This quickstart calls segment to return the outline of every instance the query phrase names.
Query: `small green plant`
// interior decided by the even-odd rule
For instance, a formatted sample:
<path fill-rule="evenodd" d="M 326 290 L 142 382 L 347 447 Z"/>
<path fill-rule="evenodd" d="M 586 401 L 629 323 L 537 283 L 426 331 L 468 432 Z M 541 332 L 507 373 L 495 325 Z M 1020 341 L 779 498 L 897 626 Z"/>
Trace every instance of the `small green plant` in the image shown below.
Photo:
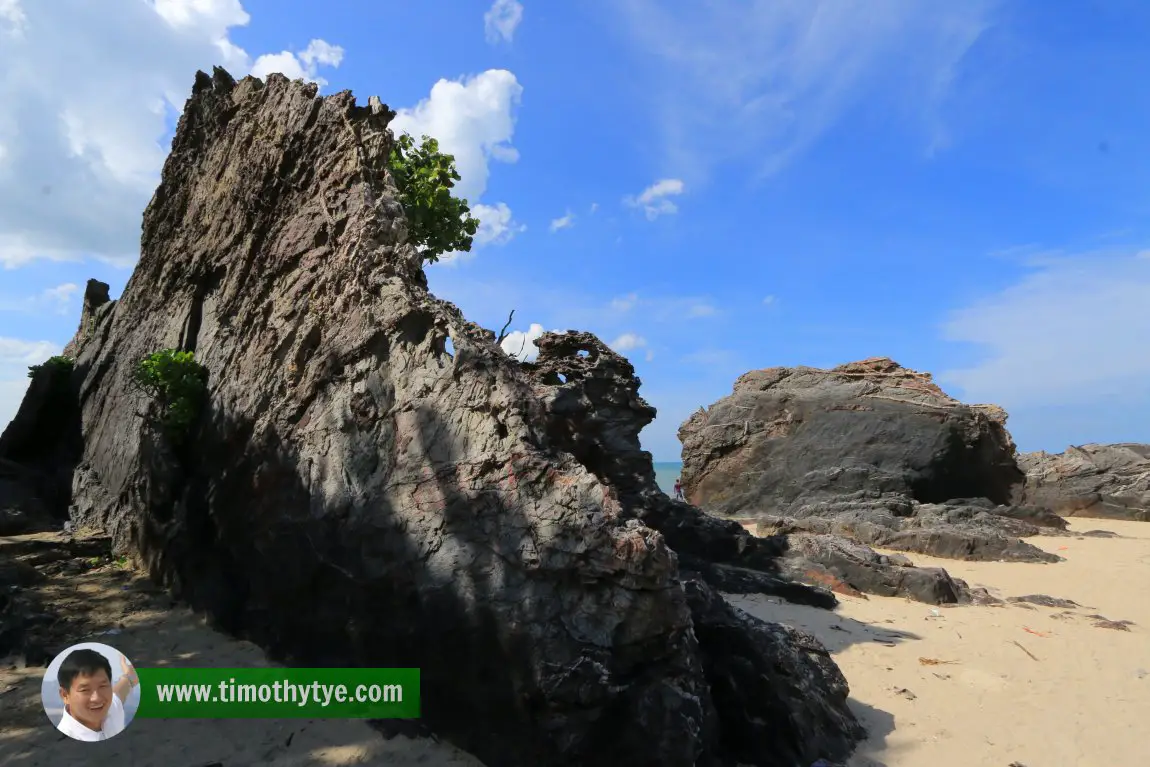
<path fill-rule="evenodd" d="M 57 369 L 63 372 L 71 372 L 74 366 L 74 362 L 72 358 L 60 355 L 56 355 L 51 357 L 42 364 L 29 366 L 28 373 L 28 378 L 34 378 L 42 368 Z"/>
<path fill-rule="evenodd" d="M 471 215 L 467 200 L 454 197 L 450 192 L 461 178 L 456 169 L 454 157 L 440 152 L 438 141 L 425 135 L 418 146 L 409 134 L 402 134 L 396 141 L 391 151 L 389 164 L 410 229 L 408 238 L 421 252 L 426 260 L 434 264 L 442 254 L 470 250 L 480 222 Z"/>
<path fill-rule="evenodd" d="M 178 441 L 185 435 L 199 414 L 207 388 L 207 369 L 195 361 L 193 353 L 171 349 L 167 349 L 148 355 L 138 362 L 132 373 L 132 381 L 157 402 L 160 409 L 160 424 L 170 437 Z"/>

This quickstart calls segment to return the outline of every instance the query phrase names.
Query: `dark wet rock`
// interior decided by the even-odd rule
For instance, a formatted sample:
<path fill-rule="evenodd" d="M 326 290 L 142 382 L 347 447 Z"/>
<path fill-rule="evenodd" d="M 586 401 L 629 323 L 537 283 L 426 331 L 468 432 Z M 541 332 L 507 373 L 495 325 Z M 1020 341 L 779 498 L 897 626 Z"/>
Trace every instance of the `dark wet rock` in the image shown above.
<path fill-rule="evenodd" d="M 1117 444 L 1090 444 L 1069 448 L 1059 455 L 1043 452 L 1023 453 L 1018 456 L 1018 463 L 1026 473 L 1026 484 L 1016 495 L 1029 504 L 1051 507 L 1059 515 L 1150 521 L 1150 444 L 1121 443 Z"/>
<path fill-rule="evenodd" d="M 50 479 L 39 472 L 0 458 L 0 535 L 14 535 L 22 533 L 49 530 L 57 526 L 49 506 L 44 500 L 45 493 L 51 498 L 55 496 L 50 485 Z"/>
<path fill-rule="evenodd" d="M 828 592 L 785 582 L 775 561 L 786 541 L 754 539 L 734 522 L 714 519 L 657 491 L 649 457 L 631 443 L 645 414 L 642 401 L 616 385 L 638 380 L 589 363 L 582 389 L 549 379 L 548 340 L 535 369 L 517 364 L 454 306 L 431 296 L 385 165 L 391 145 L 390 111 L 375 98 L 359 107 L 349 92 L 318 99 L 316 86 L 274 75 L 237 82 L 220 69 L 197 77 L 155 195 L 144 214 L 141 258 L 119 301 L 94 297 L 74 341 L 76 368 L 70 384 L 85 439 L 72 471 L 71 521 L 107 531 L 117 551 L 139 556 L 154 578 L 227 631 L 254 640 L 278 660 L 296 665 L 421 666 L 426 725 L 491 765 L 728 765 L 736 757 L 747 763 L 799 767 L 818 755 L 843 756 L 862 732 L 846 705 L 846 682 L 817 641 L 734 612 L 702 580 L 680 578 L 680 563 L 743 568 L 799 598 L 834 600 Z M 150 421 L 154 406 L 130 381 L 131 369 L 146 354 L 169 347 L 191 351 L 208 372 L 208 403 L 189 431 L 174 441 Z M 67 446 L 24 432 L 27 443 L 63 466 L 71 460 Z"/>
<path fill-rule="evenodd" d="M 900 495 L 928 504 L 955 498 L 980 497 L 1005 505 L 1024 478 L 1014 461 L 1014 445 L 1005 427 L 1006 413 L 996 406 L 968 406 L 946 395 L 927 374 L 905 369 L 888 358 L 876 358 L 824 370 L 805 367 L 764 369 L 750 372 L 738 378 L 731 395 L 696 413 L 679 429 L 683 449 L 683 480 L 687 499 L 707 509 L 731 515 L 750 510 L 781 514 L 794 502 L 864 491 Z"/>
<path fill-rule="evenodd" d="M 1104 538 L 1109 539 L 1120 538 L 1124 537 L 1119 534 L 1112 531 L 1100 530 L 1090 530 L 1078 534 L 1076 537 L 1081 539 L 1084 538 Z"/>
<path fill-rule="evenodd" d="M 1018 537 L 1037 535 L 1046 529 L 977 507 L 942 504 L 916 504 L 900 499 L 875 501 L 844 499 L 800 506 L 791 510 L 797 515 L 789 518 L 762 514 L 755 518 L 761 532 L 773 534 L 803 532 L 844 536 L 871 546 L 962 560 L 1057 562 L 1062 558 L 1038 548 Z"/>
<path fill-rule="evenodd" d="M 80 410 L 77 401 L 78 380 L 69 366 L 42 365 L 33 373 L 24 397 L 14 417 L 0 435 L 0 524 L 16 533 L 58 529 L 67 518 L 71 497 L 72 472 L 82 450 Z"/>
<path fill-rule="evenodd" d="M 1006 413 L 995 406 L 968 406 L 948 396 L 924 373 L 908 370 L 883 357 L 824 370 L 802 367 L 753 371 L 737 379 L 732 394 L 690 417 L 678 432 L 683 443 L 683 481 L 688 500 L 715 514 L 757 520 L 766 530 L 842 535 L 870 545 L 951 558 L 1050 562 L 1058 559 L 1019 538 L 1042 534 L 1063 534 L 1067 523 L 1045 508 L 1009 503 L 1024 479 L 1014 460 L 1014 445 L 1005 427 Z"/>
<path fill-rule="evenodd" d="M 1013 597 L 1009 597 L 1007 601 L 1013 603 L 1025 603 L 1047 607 L 1069 609 L 1081 607 L 1082 606 L 1072 600 L 1053 597 L 1041 594 L 1036 594 Z"/>
<path fill-rule="evenodd" d="M 1090 619 L 1094 620 L 1093 627 L 1108 629 L 1112 630 L 1129 631 L 1131 626 L 1137 625 L 1131 621 L 1125 620 L 1112 620 L 1100 615 L 1095 614 L 1087 616 Z"/>
<path fill-rule="evenodd" d="M 861 593 L 883 596 L 905 596 L 931 605 L 969 601 L 966 585 L 960 580 L 952 579 L 944 569 L 915 567 L 907 558 L 881 554 L 866 546 L 839 536 L 820 534 L 793 534 L 788 536 L 790 549 L 782 560 L 784 572 L 797 579 L 826 585 L 834 591 L 854 595 Z"/>
<path fill-rule="evenodd" d="M 759 621 L 725 601 L 701 580 L 684 575 L 686 591 L 700 643 L 715 649 L 704 660 L 705 673 L 717 706 L 723 710 L 748 712 L 746 716 L 725 718 L 722 725 L 725 756 L 732 764 L 784 765 L 806 766 L 821 757 L 840 759 L 849 753 L 855 741 L 866 736 L 861 726 L 848 712 L 846 704 L 850 688 L 824 646 L 810 635 L 787 626 Z M 795 722 L 792 732 L 808 734 L 806 738 L 781 735 L 779 723 Z M 760 745 L 766 741 L 774 744 L 770 755 L 764 755 Z"/>

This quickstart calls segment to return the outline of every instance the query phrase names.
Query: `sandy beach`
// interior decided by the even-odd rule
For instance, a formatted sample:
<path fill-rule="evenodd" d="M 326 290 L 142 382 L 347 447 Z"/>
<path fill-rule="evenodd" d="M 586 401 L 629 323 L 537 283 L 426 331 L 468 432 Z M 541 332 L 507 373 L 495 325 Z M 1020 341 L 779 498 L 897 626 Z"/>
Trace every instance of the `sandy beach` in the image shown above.
<path fill-rule="evenodd" d="M 728 596 L 729 601 L 764 619 L 787 623 L 814 633 L 829 648 L 851 684 L 851 705 L 871 733 L 850 762 L 850 767 L 1106 767 L 1144 762 L 1146 714 L 1150 711 L 1150 592 L 1150 524 L 1074 519 L 1072 531 L 1108 530 L 1121 538 L 1043 537 L 1033 541 L 1067 560 L 1049 565 L 952 561 L 913 556 L 917 565 L 939 566 L 1001 598 L 1042 595 L 1075 602 L 1078 606 L 1047 606 L 1012 603 L 999 607 L 964 606 L 939 608 L 898 598 L 840 596 L 841 606 L 834 612 L 787 604 L 761 596 Z M 22 767 L 48 767 L 65 763 L 205 766 L 243 764 L 339 767 L 343 765 L 449 765 L 481 767 L 480 762 L 443 742 L 400 736 L 388 740 L 364 723 L 353 721 L 190 721 L 134 720 L 124 734 L 98 747 L 73 742 L 51 729 L 40 702 L 41 668 L 0 668 L 0 693 L 5 725 L 0 733 L 0 763 Z M 111 643 L 141 667 L 169 664 L 221 666 L 269 665 L 259 648 L 214 631 L 188 609 L 174 604 L 138 574 L 109 563 L 66 578 L 53 576 L 36 590 L 70 618 L 81 639 Z M 1099 626 L 1101 619 L 1133 622 L 1124 629 Z M 17 539 L 0 539 L 0 546 L 18 545 Z"/>
<path fill-rule="evenodd" d="M 871 732 L 850 763 L 851 767 L 1104 767 L 1147 763 L 1146 726 L 1150 700 L 1150 524 L 1072 518 L 1071 531 L 1107 530 L 1122 538 L 1041 537 L 1030 541 L 1067 561 L 1046 565 L 943 560 L 913 555 L 915 565 L 939 567 L 1004 599 L 1036 594 L 1071 600 L 1081 606 L 1071 608 L 1016 604 L 999 607 L 966 606 L 939 608 L 898 598 L 839 596 L 842 604 L 834 613 L 782 603 L 763 597 L 728 597 L 733 603 L 758 616 L 807 630 L 826 643 L 850 684 L 852 706 Z M 1099 627 L 1097 615 L 1113 621 L 1132 621 L 1126 630 Z"/>
<path fill-rule="evenodd" d="M 400 735 L 387 740 L 365 722 L 353 720 L 185 720 L 133 719 L 123 733 L 104 743 L 78 743 L 54 730 L 40 701 L 44 667 L 22 667 L 5 662 L 0 669 L 0 764 L 10 767 L 55 767 L 72 764 L 94 767 L 235 767 L 241 765 L 275 765 L 279 767 L 343 767 L 351 765 L 482 767 L 481 762 L 441 741 Z M 208 667 L 264 667 L 272 665 L 257 646 L 216 632 L 188 608 L 175 604 L 141 575 L 111 562 L 73 573 L 51 575 L 46 583 L 30 589 L 67 619 L 70 641 L 95 641 L 112 645 L 140 668 L 163 666 Z M 56 538 L 55 533 L 36 536 L 0 537 L 0 549 L 5 553 L 26 546 L 32 538 Z"/>

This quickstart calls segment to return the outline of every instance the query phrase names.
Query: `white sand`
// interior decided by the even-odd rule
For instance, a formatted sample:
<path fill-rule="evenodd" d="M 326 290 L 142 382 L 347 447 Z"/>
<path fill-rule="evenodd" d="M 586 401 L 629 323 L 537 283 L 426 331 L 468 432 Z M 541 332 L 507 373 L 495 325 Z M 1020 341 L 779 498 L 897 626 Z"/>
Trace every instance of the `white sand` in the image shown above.
<path fill-rule="evenodd" d="M 911 555 L 916 565 L 945 567 L 949 572 L 1000 597 L 1043 594 L 1079 602 L 1078 609 L 967 606 L 937 609 L 900 598 L 840 598 L 842 605 L 834 612 L 777 603 L 769 598 L 730 596 L 731 602 L 756 615 L 809 630 L 829 647 L 851 686 L 851 705 L 872 734 L 851 760 L 852 767 L 1006 767 L 1016 762 L 1027 767 L 1107 767 L 1150 764 L 1150 524 L 1077 519 L 1071 521 L 1074 532 L 1102 529 L 1122 534 L 1122 539 L 1045 537 L 1028 540 L 1067 559 L 1057 564 L 958 562 Z M 1090 614 L 1135 622 L 1128 632 L 1094 627 Z M 923 666 L 920 657 L 954 663 Z"/>
<path fill-rule="evenodd" d="M 732 602 L 759 616 L 804 628 L 819 636 L 832 651 L 852 687 L 852 706 L 872 733 L 851 762 L 852 767 L 1006 767 L 1015 762 L 1028 767 L 1106 767 L 1150 764 L 1150 524 L 1073 520 L 1073 530 L 1108 529 L 1127 537 L 1120 539 L 1032 538 L 1033 542 L 1068 559 L 1058 564 L 968 563 L 914 556 L 916 564 L 941 566 L 973 585 L 983 585 L 1000 597 L 1046 594 L 1089 606 L 1069 611 L 1040 607 L 959 607 L 938 609 L 905 599 L 840 597 L 843 605 L 835 612 L 782 604 L 763 597 L 730 597 Z M 482 767 L 477 760 L 443 743 L 402 738 L 386 741 L 362 723 L 353 721 L 191 721 L 135 720 L 123 734 L 104 744 L 77 744 L 53 731 L 39 704 L 41 669 L 0 669 L 0 764 L 22 767 L 55 767 L 62 764 L 109 765 L 279 765 L 283 767 L 361 765 Z M 123 626 L 122 635 L 91 638 L 112 643 L 141 667 L 161 663 L 241 667 L 268 663 L 257 647 L 218 634 L 184 608 L 169 609 L 160 596 L 150 604 L 133 601 L 117 582 L 96 572 L 66 584 L 70 597 L 96 601 L 100 615 Z M 1096 628 L 1088 614 L 1135 622 L 1128 632 Z M 922 666 L 920 657 L 955 663 Z"/>
<path fill-rule="evenodd" d="M 280 767 L 341 767 L 352 765 L 399 767 L 483 767 L 477 759 L 443 742 L 399 736 L 388 741 L 361 720 L 170 720 L 134 718 L 122 733 L 103 743 L 79 743 L 53 729 L 41 701 L 41 684 L 45 668 L 21 668 L 0 664 L 0 764 L 4 767 L 56 767 L 79 764 L 88 767 L 230 767 L 273 765 Z M 65 614 L 76 611 L 76 599 L 88 607 L 87 625 L 113 626 L 117 634 L 76 637 L 76 641 L 99 641 L 113 646 L 140 668 L 170 665 L 189 667 L 264 667 L 272 665 L 258 646 L 217 633 L 187 607 L 173 607 L 138 573 L 115 573 L 115 568 L 105 567 L 72 578 L 53 577 L 42 590 L 47 599 Z"/>

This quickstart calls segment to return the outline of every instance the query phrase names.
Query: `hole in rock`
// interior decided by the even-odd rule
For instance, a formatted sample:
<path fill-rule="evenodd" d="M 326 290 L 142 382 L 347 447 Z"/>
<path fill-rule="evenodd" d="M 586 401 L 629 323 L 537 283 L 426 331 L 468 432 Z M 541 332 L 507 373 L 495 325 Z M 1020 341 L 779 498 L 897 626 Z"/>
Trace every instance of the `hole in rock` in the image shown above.
<path fill-rule="evenodd" d="M 558 373 L 555 375 L 561 384 L 565 384 L 567 382 L 567 378 L 564 374 Z"/>
<path fill-rule="evenodd" d="M 582 357 L 580 358 L 585 358 L 590 356 L 590 352 L 584 349 L 579 349 L 577 352 L 577 356 Z"/>
<path fill-rule="evenodd" d="M 449 357 L 454 358 L 455 353 L 452 339 L 449 337 L 444 340 L 444 349 L 446 353 Z"/>

